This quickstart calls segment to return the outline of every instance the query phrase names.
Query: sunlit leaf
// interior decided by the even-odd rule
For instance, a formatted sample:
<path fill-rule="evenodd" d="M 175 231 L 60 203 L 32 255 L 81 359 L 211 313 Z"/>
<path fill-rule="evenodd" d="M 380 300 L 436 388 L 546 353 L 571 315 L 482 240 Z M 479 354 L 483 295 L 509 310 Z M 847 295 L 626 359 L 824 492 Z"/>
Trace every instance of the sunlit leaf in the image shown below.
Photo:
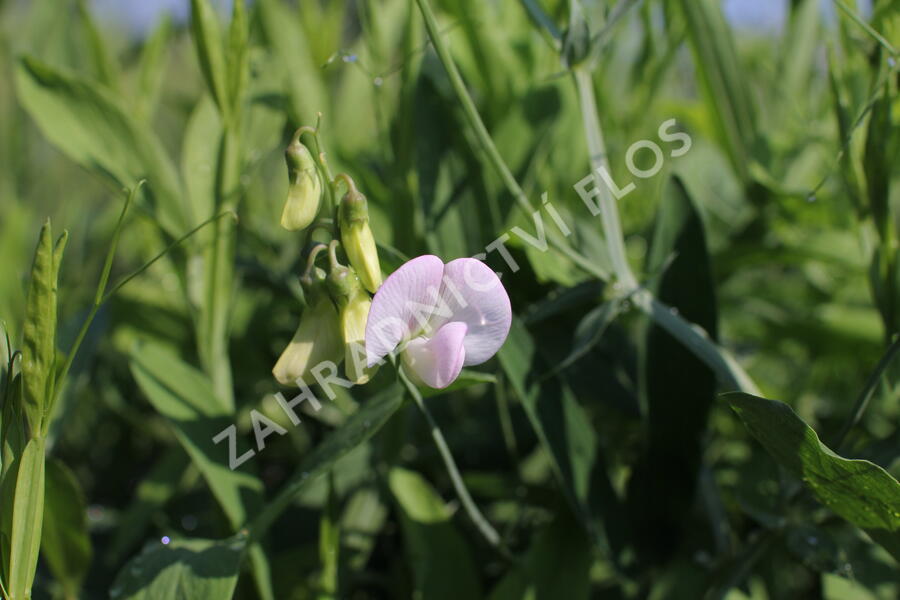
<path fill-rule="evenodd" d="M 167 539 L 165 543 L 151 542 L 141 554 L 124 566 L 110 591 L 110 597 L 116 600 L 184 600 L 196 598 L 231 598 L 234 593 L 246 544 L 245 538 L 238 536 L 229 540 L 219 541 L 200 539 Z"/>
<path fill-rule="evenodd" d="M 868 461 L 841 457 L 821 443 L 817 435 L 787 404 L 740 393 L 733 393 L 725 396 L 751 433 L 775 459 L 781 466 L 803 480 L 819 501 L 842 517 L 866 531 L 874 540 L 883 546 L 900 561 L 900 483 L 879 466 Z"/>

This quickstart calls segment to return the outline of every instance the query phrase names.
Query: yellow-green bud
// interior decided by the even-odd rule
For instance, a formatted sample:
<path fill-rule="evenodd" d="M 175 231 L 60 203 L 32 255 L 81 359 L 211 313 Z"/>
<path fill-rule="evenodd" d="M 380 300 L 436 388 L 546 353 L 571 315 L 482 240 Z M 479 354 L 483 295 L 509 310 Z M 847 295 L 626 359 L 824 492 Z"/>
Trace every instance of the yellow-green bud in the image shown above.
<path fill-rule="evenodd" d="M 285 151 L 285 157 L 289 173 L 289 180 L 288 197 L 284 206 L 281 219 L 281 226 L 290 231 L 294 231 L 306 228 L 313 222 L 319 209 L 322 193 L 322 185 L 312 156 L 307 148 L 298 140 L 294 140 Z"/>
<path fill-rule="evenodd" d="M 371 305 L 371 300 L 368 294 L 360 288 L 357 293 L 352 296 L 340 311 L 340 321 L 345 353 L 345 372 L 349 380 L 356 384 L 363 384 L 368 382 L 376 368 L 366 368 L 365 333 L 366 325 Z"/>
<path fill-rule="evenodd" d="M 356 273 L 352 269 L 337 263 L 334 242 L 330 250 L 332 256 L 331 267 L 326 281 L 329 294 L 338 309 L 341 334 L 344 346 L 345 358 L 345 373 L 350 381 L 356 384 L 363 384 L 368 382 L 375 369 L 366 368 L 365 332 L 371 301 L 369 296 L 362 287 Z"/>
<path fill-rule="evenodd" d="M 291 341 L 278 360 L 272 371 L 278 382 L 284 385 L 293 385 L 299 377 L 308 383 L 308 378 L 313 367 L 324 361 L 339 363 L 342 357 L 343 347 L 341 330 L 338 314 L 328 294 L 310 292 L 311 302 L 303 314 L 297 330 Z"/>
<path fill-rule="evenodd" d="M 382 277 L 376 244 L 369 225 L 367 202 L 365 196 L 352 188 L 345 194 L 340 204 L 338 214 L 341 237 L 344 249 L 351 264 L 356 271 L 364 287 L 374 294 L 382 283 Z"/>

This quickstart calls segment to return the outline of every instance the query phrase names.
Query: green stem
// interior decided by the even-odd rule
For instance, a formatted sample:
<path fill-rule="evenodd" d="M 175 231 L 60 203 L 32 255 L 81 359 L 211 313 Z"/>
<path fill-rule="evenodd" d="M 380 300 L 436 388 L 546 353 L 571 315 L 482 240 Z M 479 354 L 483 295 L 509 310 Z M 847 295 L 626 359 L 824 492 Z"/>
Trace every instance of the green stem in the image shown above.
<path fill-rule="evenodd" d="M 489 544 L 496 549 L 506 558 L 512 558 L 497 532 L 480 511 L 468 491 L 449 448 L 438 425 L 415 384 L 411 382 L 402 369 L 398 367 L 398 373 L 400 378 L 413 400 L 428 422 L 431 435 L 447 470 L 454 488 L 465 510 L 479 531 Z"/>
<path fill-rule="evenodd" d="M 144 183 L 141 179 L 129 193 L 126 199 L 114 230 L 113 237 L 107 252 L 91 309 L 80 330 L 62 368 L 58 374 L 53 388 L 54 392 L 48 407 L 48 414 L 50 414 L 62 387 L 64 381 L 71 367 L 74 357 L 103 301 L 118 243 L 126 215 L 131 203 Z M 49 423 L 49 419 L 45 419 L 44 428 L 45 435 Z"/>
<path fill-rule="evenodd" d="M 205 265 L 205 284 L 206 302 L 201 311 L 201 321 L 199 325 L 200 358 L 213 384 L 214 391 L 230 410 L 234 410 L 234 404 L 231 365 L 228 353 L 229 317 L 233 293 L 235 244 L 235 234 L 232 223 L 217 221 L 213 229 L 212 241 L 207 250 Z M 224 130 L 221 142 L 216 187 L 217 211 L 235 211 L 240 199 L 241 142 L 236 120 L 232 120 Z"/>
<path fill-rule="evenodd" d="M 607 185 L 599 185 L 599 206 L 602 225 L 607 248 L 617 280 L 628 291 L 638 286 L 637 282 L 628 264 L 624 244 L 624 240 L 616 203 Z M 591 72 L 583 69 L 575 69 L 574 75 L 587 141 L 592 171 L 595 175 L 600 171 L 610 172 L 602 130 L 599 122 Z"/>
<path fill-rule="evenodd" d="M 714 342 L 703 329 L 685 320 L 670 307 L 656 298 L 648 290 L 640 289 L 627 261 L 622 230 L 616 203 L 606 185 L 600 187 L 599 207 L 601 219 L 608 251 L 617 280 L 624 288 L 622 295 L 633 295 L 634 304 L 648 315 L 655 322 L 666 330 L 712 369 L 720 379 L 742 391 L 756 395 L 761 395 L 754 382 L 729 353 Z M 598 116 L 592 78 L 589 70 L 577 69 L 574 73 L 590 156 L 591 167 L 595 173 L 600 169 L 610 172 L 603 135 Z"/>

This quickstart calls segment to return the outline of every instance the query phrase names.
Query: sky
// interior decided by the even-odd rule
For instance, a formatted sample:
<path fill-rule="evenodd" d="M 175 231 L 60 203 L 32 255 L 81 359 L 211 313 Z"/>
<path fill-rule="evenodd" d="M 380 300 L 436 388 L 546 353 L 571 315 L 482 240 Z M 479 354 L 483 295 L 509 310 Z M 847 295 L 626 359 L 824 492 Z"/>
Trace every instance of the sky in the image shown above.
<path fill-rule="evenodd" d="M 132 32 L 139 35 L 152 27 L 162 13 L 168 12 L 174 16 L 177 21 L 185 21 L 189 12 L 190 0 L 91 0 L 97 14 L 103 19 L 125 24 Z M 788 0 L 723 0 L 723 8 L 727 19 L 736 27 L 776 32 L 780 30 L 784 23 L 787 10 Z M 824 14 L 833 18 L 834 8 L 831 0 L 821 0 Z M 872 0 L 860 0 L 859 5 L 867 13 Z M 221 6 L 230 5 L 230 0 L 212 0 Z"/>

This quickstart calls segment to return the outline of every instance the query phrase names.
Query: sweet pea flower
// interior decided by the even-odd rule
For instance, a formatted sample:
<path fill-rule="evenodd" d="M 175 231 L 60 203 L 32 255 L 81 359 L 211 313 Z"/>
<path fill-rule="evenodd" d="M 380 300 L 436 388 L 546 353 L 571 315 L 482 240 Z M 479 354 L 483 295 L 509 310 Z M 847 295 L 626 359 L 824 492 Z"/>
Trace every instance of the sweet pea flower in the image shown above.
<path fill-rule="evenodd" d="M 409 260 L 386 279 L 373 298 L 365 333 L 366 358 L 370 367 L 381 362 L 386 355 L 399 349 L 402 360 L 420 381 L 433 388 L 445 388 L 457 378 L 463 366 L 477 365 L 487 361 L 500 349 L 510 330 L 512 313 L 509 298 L 497 275 L 481 261 L 470 258 L 460 258 L 445 264 L 437 256 L 425 255 Z"/>

